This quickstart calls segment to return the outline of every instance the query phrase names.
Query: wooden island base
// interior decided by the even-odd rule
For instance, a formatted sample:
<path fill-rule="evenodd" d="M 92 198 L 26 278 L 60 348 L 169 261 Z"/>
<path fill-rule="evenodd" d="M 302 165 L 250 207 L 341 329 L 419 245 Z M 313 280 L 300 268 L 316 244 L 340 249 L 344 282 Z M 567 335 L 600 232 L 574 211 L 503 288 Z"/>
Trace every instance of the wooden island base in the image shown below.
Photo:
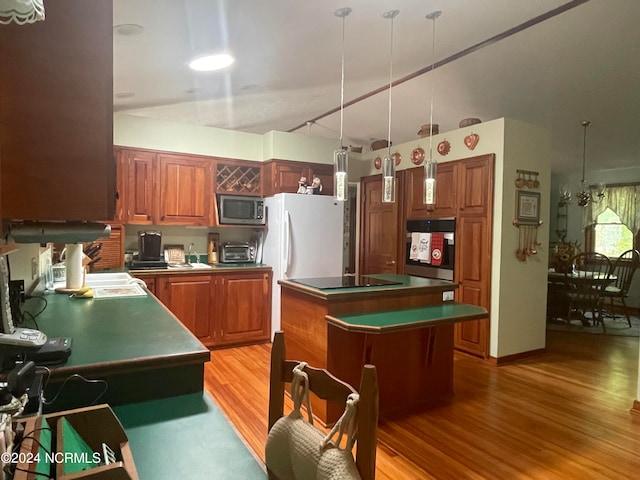
<path fill-rule="evenodd" d="M 375 365 L 378 373 L 380 415 L 405 411 L 417 406 L 426 407 L 443 404 L 450 400 L 453 393 L 453 357 L 454 323 L 488 317 L 487 311 L 481 307 L 451 302 L 442 303 L 442 291 L 458 288 L 449 282 L 397 275 L 379 275 L 380 278 L 400 278 L 404 283 L 395 286 L 322 290 L 305 287 L 288 280 L 281 280 L 281 327 L 284 332 L 288 359 L 305 361 L 314 366 L 327 369 L 339 378 L 353 385 L 358 386 L 362 366 L 367 363 Z M 326 425 L 335 423 L 345 406 L 329 405 L 317 398 L 312 398 L 312 409 L 316 417 Z"/>

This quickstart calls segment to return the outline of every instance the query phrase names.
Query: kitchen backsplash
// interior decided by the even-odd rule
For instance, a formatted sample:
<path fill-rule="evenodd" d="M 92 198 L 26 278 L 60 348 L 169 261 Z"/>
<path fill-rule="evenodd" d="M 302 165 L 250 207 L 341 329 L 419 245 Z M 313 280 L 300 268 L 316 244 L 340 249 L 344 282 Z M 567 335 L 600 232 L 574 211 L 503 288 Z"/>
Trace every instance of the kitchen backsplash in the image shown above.
<path fill-rule="evenodd" d="M 196 227 L 164 226 L 142 225 L 125 225 L 125 251 L 138 251 L 138 231 L 151 230 L 162 232 L 162 245 L 183 245 L 186 251 L 190 243 L 194 243 L 195 251 L 200 255 L 206 255 L 207 251 L 208 232 L 217 232 L 219 235 L 219 240 L 220 244 L 227 242 L 249 242 L 256 233 L 263 229 L 241 228 L 225 228 L 221 229 Z"/>

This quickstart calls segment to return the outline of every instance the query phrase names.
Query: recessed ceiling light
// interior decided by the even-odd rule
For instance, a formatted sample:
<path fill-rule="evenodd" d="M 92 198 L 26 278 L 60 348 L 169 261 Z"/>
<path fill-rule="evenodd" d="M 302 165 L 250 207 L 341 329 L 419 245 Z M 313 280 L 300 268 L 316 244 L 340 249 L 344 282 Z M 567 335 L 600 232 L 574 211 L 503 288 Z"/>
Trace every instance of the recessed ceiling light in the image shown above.
<path fill-rule="evenodd" d="M 137 35 L 143 33 L 144 29 L 141 25 L 137 24 L 121 24 L 114 26 L 114 30 L 117 34 L 126 36 Z"/>
<path fill-rule="evenodd" d="M 188 64 L 190 68 L 197 71 L 213 71 L 225 68 L 231 65 L 235 60 L 230 54 L 218 54 L 216 55 L 209 55 L 197 57 Z"/>

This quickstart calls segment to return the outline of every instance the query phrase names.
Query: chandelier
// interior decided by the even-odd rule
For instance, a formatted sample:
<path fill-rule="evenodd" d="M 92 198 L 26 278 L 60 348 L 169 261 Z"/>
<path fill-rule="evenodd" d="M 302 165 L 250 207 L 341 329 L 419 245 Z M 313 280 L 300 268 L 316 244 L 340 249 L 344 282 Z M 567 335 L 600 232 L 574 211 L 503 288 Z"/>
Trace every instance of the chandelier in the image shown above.
<path fill-rule="evenodd" d="M 596 189 L 595 194 L 592 193 L 585 179 L 586 161 L 586 148 L 587 128 L 591 125 L 591 121 L 584 121 L 580 124 L 584 127 L 583 144 L 582 180 L 581 180 L 579 190 L 575 197 L 578 206 L 585 207 L 591 203 L 598 203 L 604 199 L 605 195 L 606 184 L 603 182 L 598 182 L 596 185 Z M 560 186 L 560 204 L 564 205 L 572 202 L 572 193 L 569 185 L 565 184 Z"/>
<path fill-rule="evenodd" d="M 45 12 L 43 2 L 43 0 L 0 0 L 0 24 L 4 24 L 15 23 L 21 25 L 28 23 L 32 23 L 46 19 L 45 18 Z"/>

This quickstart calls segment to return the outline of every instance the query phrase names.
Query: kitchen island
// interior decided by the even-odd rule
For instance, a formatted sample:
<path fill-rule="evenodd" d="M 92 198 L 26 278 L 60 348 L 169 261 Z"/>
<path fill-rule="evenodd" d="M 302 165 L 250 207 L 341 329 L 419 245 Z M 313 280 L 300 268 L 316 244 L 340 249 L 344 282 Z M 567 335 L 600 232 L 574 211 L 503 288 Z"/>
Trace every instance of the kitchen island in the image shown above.
<path fill-rule="evenodd" d="M 369 362 L 377 367 L 381 415 L 400 412 L 416 407 L 434 406 L 447 402 L 453 393 L 453 357 L 454 323 L 487 318 L 489 313 L 482 307 L 443 301 L 443 292 L 453 292 L 458 285 L 446 281 L 402 275 L 371 275 L 356 286 L 337 286 L 320 279 L 299 279 L 281 280 L 281 327 L 285 334 L 287 358 L 307 361 L 310 365 L 328 369 L 331 373 L 353 385 L 358 385 L 362 366 Z M 335 422 L 344 409 L 312 397 L 312 410 L 325 425 Z"/>

